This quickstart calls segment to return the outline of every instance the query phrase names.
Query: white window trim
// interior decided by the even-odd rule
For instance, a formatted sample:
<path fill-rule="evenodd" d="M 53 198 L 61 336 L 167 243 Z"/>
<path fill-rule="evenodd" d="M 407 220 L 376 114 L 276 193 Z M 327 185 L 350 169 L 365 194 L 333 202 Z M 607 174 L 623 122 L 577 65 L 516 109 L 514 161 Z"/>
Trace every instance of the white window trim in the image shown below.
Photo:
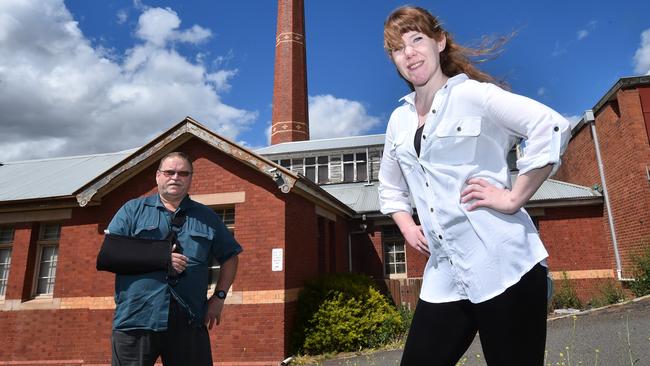
<path fill-rule="evenodd" d="M 341 153 L 341 182 L 346 183 L 351 183 L 360 181 L 358 177 L 358 168 L 357 166 L 359 162 L 364 162 L 366 165 L 365 172 L 366 170 L 366 178 L 361 181 L 368 181 L 369 174 L 369 156 L 368 149 L 365 151 L 347 152 Z M 345 179 L 345 165 L 353 165 L 353 177 L 351 182 L 347 182 Z M 350 155 L 351 153 L 353 156 L 353 160 L 345 162 L 344 155 Z M 366 160 L 360 160 L 357 158 L 357 154 L 366 154 Z"/>
<path fill-rule="evenodd" d="M 2 243 L 0 243 L 0 250 L 7 249 L 11 250 L 10 251 L 9 258 L 9 268 L 7 272 L 7 283 L 4 285 L 7 286 L 8 285 L 8 281 L 11 269 L 11 261 L 13 249 L 13 240 L 12 242 Z M 5 288 L 5 294 L 0 294 L 0 300 L 4 300 L 5 299 L 6 291 L 6 287 Z"/>
<path fill-rule="evenodd" d="M 31 294 L 33 299 L 48 299 L 53 298 L 54 291 L 54 287 L 56 287 L 56 279 L 57 275 L 55 271 L 54 281 L 55 281 L 52 289 L 52 293 L 41 294 L 37 294 L 39 277 L 41 268 L 42 254 L 45 247 L 57 247 L 57 272 L 59 268 L 59 263 L 58 259 L 59 255 L 58 250 L 61 232 L 61 224 L 57 223 L 53 223 L 42 223 L 39 228 L 39 233 L 36 247 L 37 252 L 33 278 Z M 46 225 L 50 225 L 52 224 L 59 225 L 59 237 L 55 240 L 48 240 L 40 239 Z"/>
<path fill-rule="evenodd" d="M 386 267 L 388 263 L 387 261 L 386 250 L 387 241 L 385 240 L 386 238 L 382 230 L 382 247 L 383 265 L 383 269 L 385 278 L 394 279 L 404 279 L 408 278 L 408 262 L 406 254 L 406 248 L 407 244 L 404 238 L 402 238 L 404 247 L 404 263 L 405 269 L 404 273 L 387 273 Z M 389 240 L 394 237 L 388 237 Z"/>
<path fill-rule="evenodd" d="M 229 209 L 233 209 L 233 216 L 235 220 L 235 223 L 229 224 L 224 223 L 230 232 L 234 235 L 235 231 L 236 215 L 236 210 L 234 205 L 227 205 L 225 206 L 221 206 L 211 207 L 215 212 L 220 211 L 224 211 Z M 216 283 L 212 284 L 208 282 L 207 296 L 210 297 L 214 292 L 216 288 Z M 215 266 L 211 266 L 212 262 L 208 266 L 209 271 L 214 268 L 219 268 L 220 270 L 221 265 Z"/>

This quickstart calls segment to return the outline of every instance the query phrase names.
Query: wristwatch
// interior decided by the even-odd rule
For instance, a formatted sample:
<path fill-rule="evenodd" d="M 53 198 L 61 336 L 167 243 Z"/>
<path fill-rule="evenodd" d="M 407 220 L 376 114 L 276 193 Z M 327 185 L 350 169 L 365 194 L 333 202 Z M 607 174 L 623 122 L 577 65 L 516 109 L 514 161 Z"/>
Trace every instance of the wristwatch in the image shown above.
<path fill-rule="evenodd" d="M 226 291 L 220 290 L 216 292 L 212 295 L 220 299 L 225 299 L 227 295 Z"/>

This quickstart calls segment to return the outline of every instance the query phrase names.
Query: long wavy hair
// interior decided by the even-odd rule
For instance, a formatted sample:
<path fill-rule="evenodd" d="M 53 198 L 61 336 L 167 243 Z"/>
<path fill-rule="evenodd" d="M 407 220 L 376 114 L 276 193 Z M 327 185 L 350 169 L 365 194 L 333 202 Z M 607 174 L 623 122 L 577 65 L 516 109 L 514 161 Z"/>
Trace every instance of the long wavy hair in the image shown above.
<path fill-rule="evenodd" d="M 469 78 L 479 81 L 492 83 L 507 87 L 503 81 L 499 81 L 490 75 L 478 69 L 475 64 L 494 58 L 503 50 L 503 46 L 513 35 L 497 37 L 483 37 L 481 45 L 475 48 L 461 46 L 455 42 L 450 33 L 443 29 L 440 21 L 425 9 L 413 6 L 404 6 L 395 10 L 389 15 L 384 24 L 384 47 L 392 61 L 392 52 L 403 47 L 402 35 L 410 31 L 420 32 L 438 41 L 446 36 L 446 47 L 440 54 L 440 63 L 442 71 L 446 76 L 452 77 L 461 73 L 467 74 Z M 414 86 L 400 74 L 413 92 Z"/>

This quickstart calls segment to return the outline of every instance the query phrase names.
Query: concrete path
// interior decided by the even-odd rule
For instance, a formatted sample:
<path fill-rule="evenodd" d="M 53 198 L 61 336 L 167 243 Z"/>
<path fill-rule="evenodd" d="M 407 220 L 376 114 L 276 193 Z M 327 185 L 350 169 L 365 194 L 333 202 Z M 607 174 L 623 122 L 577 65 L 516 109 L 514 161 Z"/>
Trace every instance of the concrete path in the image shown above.
<path fill-rule="evenodd" d="M 650 295 L 633 301 L 607 307 L 549 319 L 547 342 L 547 359 L 545 364 L 553 366 L 557 365 L 574 366 L 582 365 L 607 366 L 627 365 L 631 366 L 650 365 Z M 395 350 L 324 361 L 319 366 L 370 366 L 399 365 L 402 350 Z M 482 366 L 486 365 L 482 355 L 478 335 L 459 364 L 463 366 Z"/>

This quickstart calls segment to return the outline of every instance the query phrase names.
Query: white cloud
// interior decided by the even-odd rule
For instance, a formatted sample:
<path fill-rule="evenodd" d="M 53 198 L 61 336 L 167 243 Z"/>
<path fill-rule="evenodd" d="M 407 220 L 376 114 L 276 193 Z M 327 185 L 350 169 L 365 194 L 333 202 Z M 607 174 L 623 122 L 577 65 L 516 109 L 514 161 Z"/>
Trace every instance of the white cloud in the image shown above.
<path fill-rule="evenodd" d="M 62 0 L 25 0 L 21 1 L 0 1 L 0 123 L 2 160 L 7 161 L 51 156 L 116 151 L 139 146 L 189 115 L 221 134 L 234 139 L 255 121 L 258 113 L 241 109 L 222 103 L 220 93 L 230 88 L 230 81 L 238 71 L 212 67 L 209 71 L 204 65 L 180 54 L 171 47 L 171 42 L 197 43 L 212 35 L 209 30 L 196 26 L 183 31 L 178 15 L 170 9 L 144 8 L 135 31 L 144 42 L 137 42 L 120 57 L 107 57 L 105 49 L 93 48 L 83 34 Z"/>
<path fill-rule="evenodd" d="M 169 41 L 177 41 L 198 44 L 210 38 L 212 34 L 210 30 L 201 27 L 197 25 L 192 26 L 189 30 L 182 31 L 178 31 L 181 21 L 176 12 L 169 8 L 148 8 L 140 15 L 136 35 L 145 41 L 150 42 L 157 46 L 163 46 Z"/>
<path fill-rule="evenodd" d="M 310 134 L 310 139 L 317 139 L 352 136 L 359 135 L 366 133 L 380 123 L 380 119 L 368 114 L 364 106 L 359 102 L 335 97 L 331 95 L 318 95 L 316 96 L 309 96 L 309 112 Z"/>
<path fill-rule="evenodd" d="M 650 28 L 641 33 L 641 42 L 638 49 L 636 51 L 633 60 L 635 67 L 634 72 L 641 74 L 650 74 Z"/>
<path fill-rule="evenodd" d="M 582 40 L 587 37 L 590 33 L 596 29 L 597 21 L 595 20 L 591 20 L 593 21 L 588 22 L 586 26 L 584 28 L 577 31 L 577 39 L 578 41 Z"/>
<path fill-rule="evenodd" d="M 128 11 L 124 9 L 121 9 L 116 13 L 117 21 L 118 24 L 124 24 L 128 19 Z"/>
<path fill-rule="evenodd" d="M 589 35 L 589 31 L 582 29 L 577 32 L 577 39 L 580 40 L 584 39 L 585 38 Z"/>

